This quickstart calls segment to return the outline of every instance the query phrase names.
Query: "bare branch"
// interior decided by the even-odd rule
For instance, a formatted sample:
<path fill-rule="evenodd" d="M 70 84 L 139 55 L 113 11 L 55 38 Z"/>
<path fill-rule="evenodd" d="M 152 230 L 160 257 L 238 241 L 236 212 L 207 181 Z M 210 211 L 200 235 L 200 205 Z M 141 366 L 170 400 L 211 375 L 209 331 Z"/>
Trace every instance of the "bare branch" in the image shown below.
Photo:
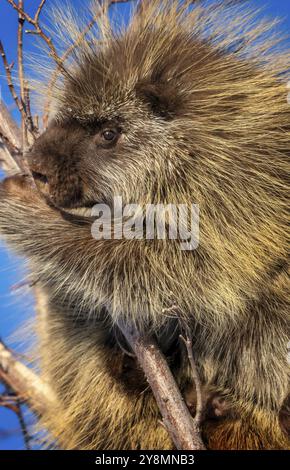
<path fill-rule="evenodd" d="M 0 101 L 0 126 L 3 132 L 15 147 L 19 149 L 21 148 L 21 134 L 18 126 L 12 117 L 9 111 L 2 101 Z"/>
<path fill-rule="evenodd" d="M 21 5 L 17 5 L 14 0 L 7 0 L 13 8 L 27 20 L 30 24 L 34 24 L 34 21 L 32 17 L 31 17 L 25 12 L 23 10 L 20 6 Z"/>
<path fill-rule="evenodd" d="M 118 325 L 135 353 L 148 381 L 156 400 L 158 406 L 163 418 L 163 422 L 177 449 L 182 450 L 204 450 L 205 448 L 201 438 L 199 429 L 192 417 L 181 395 L 174 378 L 164 357 L 156 343 L 152 338 L 145 336 L 140 333 L 132 326 Z"/>
<path fill-rule="evenodd" d="M 23 414 L 23 412 L 21 407 L 21 403 L 18 399 L 18 408 L 16 413 L 17 415 L 20 426 L 20 427 L 24 441 L 26 450 L 31 450 L 31 448 L 30 444 L 31 438 L 29 433 L 27 427 Z"/>
<path fill-rule="evenodd" d="M 0 379 L 14 391 L 17 397 L 29 405 L 37 414 L 42 415 L 49 405 L 53 405 L 54 401 L 54 397 L 52 392 L 48 385 L 41 380 L 34 372 L 14 357 L 14 356 L 10 350 L 0 341 Z"/>
<path fill-rule="evenodd" d="M 25 29 L 25 34 L 33 34 L 31 35 L 35 34 L 33 35 L 38 35 L 38 32 L 35 30 Z"/>
<path fill-rule="evenodd" d="M 0 40 L 0 55 L 1 55 L 6 74 L 7 83 L 11 94 L 18 109 L 21 115 L 22 127 L 22 135 L 21 142 L 25 141 L 25 146 L 26 148 L 28 143 L 27 134 L 27 127 L 33 137 L 35 138 L 35 133 L 29 124 L 30 119 L 30 115 L 29 115 L 25 105 L 26 98 L 24 77 L 23 68 L 22 34 L 21 31 L 23 25 L 20 21 L 18 31 L 18 65 L 21 96 L 20 98 L 17 93 L 14 86 L 11 72 L 14 65 L 14 61 L 9 65 L 5 51 L 2 43 Z M 7 139 L 9 139 L 5 132 L 1 131 L 2 135 L 6 135 Z M 15 145 L 15 147 L 19 147 L 19 145 Z M 30 107 L 29 110 L 30 113 Z"/>
<path fill-rule="evenodd" d="M 186 332 L 186 337 L 180 336 L 186 347 L 189 361 L 190 363 L 192 375 L 194 383 L 196 390 L 196 411 L 194 419 L 197 428 L 199 428 L 202 420 L 204 406 L 202 396 L 202 392 L 201 383 L 196 364 L 193 355 L 193 347 L 190 332 L 187 327 Z"/>
<path fill-rule="evenodd" d="M 47 45 L 49 49 L 50 53 L 49 54 L 63 71 L 66 72 L 62 65 L 61 60 L 53 43 L 52 39 L 46 34 L 42 28 L 39 23 L 39 15 L 44 5 L 43 0 L 41 2 L 36 13 L 35 17 L 33 18 L 25 11 L 18 5 L 16 4 L 14 0 L 7 0 L 12 7 L 29 23 L 34 26 L 35 30 L 35 34 L 39 35 L 44 41 Z M 38 13 L 39 10 L 39 14 Z"/>
<path fill-rule="evenodd" d="M 0 145 L 0 158 L 3 168 L 8 172 L 19 173 L 19 172 L 29 176 L 31 175 L 28 165 L 21 150 L 21 134 L 17 125 L 11 116 L 8 110 L 4 104 L 0 102 L 0 136 L 3 146 Z M 31 177 L 31 186 L 36 188 L 33 178 Z"/>
<path fill-rule="evenodd" d="M 0 159 L 1 165 L 6 172 L 11 173 L 16 173 L 20 171 L 20 167 L 19 160 L 20 162 L 21 142 L 21 134 L 17 125 L 11 116 L 8 110 L 4 104 L 0 101 L 0 137 L 1 141 L 0 146 Z"/>
<path fill-rule="evenodd" d="M 28 129 L 32 136 L 34 140 L 39 136 L 39 131 L 38 126 L 34 121 L 32 115 L 30 101 L 30 92 L 28 82 L 25 81 L 24 86 L 24 101 L 26 113 L 26 124 L 28 128 Z"/>
<path fill-rule="evenodd" d="M 0 406 L 10 409 L 15 412 L 17 412 L 17 403 L 18 399 L 14 393 L 12 394 L 8 394 L 6 389 L 6 392 L 6 394 L 1 394 L 0 397 Z M 6 388 L 7 390 L 8 388 L 6 385 Z"/>
<path fill-rule="evenodd" d="M 20 155 L 20 153 L 19 149 L 15 148 L 8 138 L 5 136 L 0 127 L 0 162 L 1 166 L 6 172 L 11 174 L 19 171 L 19 167 L 17 163 L 17 159 L 16 155 Z"/>
<path fill-rule="evenodd" d="M 10 65 L 9 65 L 3 45 L 1 41 L 0 42 L 0 54 L 2 58 L 6 74 L 7 82 L 10 92 L 15 102 L 17 107 L 21 114 L 24 112 L 23 105 L 20 100 L 16 92 L 13 82 L 11 70 L 12 70 L 12 66 Z"/>
<path fill-rule="evenodd" d="M 13 146 L 19 150 L 20 150 L 21 146 L 21 133 L 19 130 L 19 128 L 4 103 L 0 101 L 0 125 L 1 131 L 9 140 Z"/>
<path fill-rule="evenodd" d="M 18 23 L 17 44 L 18 66 L 18 72 L 20 87 L 20 95 L 22 108 L 21 117 L 22 139 L 23 150 L 25 151 L 28 146 L 28 136 L 26 122 L 25 101 L 24 78 L 23 53 L 23 27 L 25 20 L 22 14 L 19 12 L 18 19 Z M 19 0 L 19 8 L 23 10 L 23 0 Z"/>
<path fill-rule="evenodd" d="M 17 417 L 19 422 L 20 428 L 25 444 L 26 450 L 30 450 L 31 448 L 30 444 L 31 438 L 24 417 L 22 409 L 22 402 L 19 398 L 15 393 L 7 384 L 4 384 L 5 388 L 5 394 L 0 394 L 0 406 L 4 407 L 9 409 L 15 413 Z"/>
<path fill-rule="evenodd" d="M 42 0 L 39 5 L 37 10 L 35 14 L 34 20 L 36 24 L 39 22 L 39 17 L 44 6 L 46 2 L 46 0 Z"/>

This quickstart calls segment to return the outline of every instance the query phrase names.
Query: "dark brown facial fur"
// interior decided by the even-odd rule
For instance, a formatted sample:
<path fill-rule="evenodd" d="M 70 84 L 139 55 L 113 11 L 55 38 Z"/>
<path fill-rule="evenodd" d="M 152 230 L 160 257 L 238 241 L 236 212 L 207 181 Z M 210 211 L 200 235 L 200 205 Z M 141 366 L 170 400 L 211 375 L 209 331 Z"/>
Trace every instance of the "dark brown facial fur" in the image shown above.
<path fill-rule="evenodd" d="M 120 145 L 122 131 L 118 122 L 96 122 L 85 124 L 80 123 L 76 120 L 70 119 L 60 123 L 52 122 L 27 155 L 28 162 L 39 189 L 46 192 L 55 204 L 60 207 L 69 207 L 90 206 L 98 202 L 97 195 L 92 201 L 87 194 L 89 185 L 93 186 L 95 182 L 90 180 L 90 176 L 86 170 L 89 165 L 97 167 L 107 164 L 114 156 L 115 147 Z"/>

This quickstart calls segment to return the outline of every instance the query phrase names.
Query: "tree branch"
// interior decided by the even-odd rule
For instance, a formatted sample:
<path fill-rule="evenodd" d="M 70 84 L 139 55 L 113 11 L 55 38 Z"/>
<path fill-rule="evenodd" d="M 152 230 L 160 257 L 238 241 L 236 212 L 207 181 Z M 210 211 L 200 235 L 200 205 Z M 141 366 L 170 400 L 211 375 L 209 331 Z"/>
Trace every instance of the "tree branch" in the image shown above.
<path fill-rule="evenodd" d="M 18 399 L 17 402 L 17 408 L 16 415 L 17 415 L 23 437 L 26 450 L 31 450 L 31 444 L 30 446 L 31 437 L 28 431 L 26 423 L 24 418 L 23 413 L 21 406 L 21 403 Z"/>
<path fill-rule="evenodd" d="M 21 134 L 17 125 L 11 116 L 9 112 L 4 103 L 0 102 L 0 139 L 2 143 L 0 141 L 0 157 L 1 165 L 7 173 L 16 173 L 20 171 L 21 138 Z"/>
<path fill-rule="evenodd" d="M 54 401 L 54 397 L 52 392 L 48 385 L 43 382 L 32 370 L 16 359 L 10 350 L 0 340 L 0 379 L 14 391 L 18 399 L 20 399 L 29 405 L 33 411 L 40 415 L 42 415 L 49 405 L 53 405 Z"/>
<path fill-rule="evenodd" d="M 34 26 L 35 30 L 35 34 L 39 35 L 47 45 L 49 49 L 50 53 L 49 54 L 64 72 L 66 73 L 65 69 L 63 68 L 61 60 L 50 36 L 47 35 L 42 28 L 39 23 L 39 16 L 45 2 L 41 1 L 38 8 L 34 18 L 33 18 L 25 11 L 21 7 L 21 6 L 16 4 L 14 0 L 7 0 L 12 7 L 30 24 Z"/>
<path fill-rule="evenodd" d="M 21 114 L 24 112 L 23 105 L 20 100 L 16 92 L 13 82 L 11 70 L 12 69 L 11 65 L 9 65 L 5 51 L 2 43 L 0 40 L 0 52 L 5 70 L 7 82 L 10 92 L 15 102 L 18 109 Z"/>
<path fill-rule="evenodd" d="M 24 77 L 23 54 L 23 28 L 25 20 L 22 14 L 19 12 L 18 19 L 17 46 L 18 64 L 18 72 L 20 88 L 21 108 L 22 110 L 21 115 L 21 119 L 22 139 L 23 151 L 25 151 L 28 146 L 28 135 L 26 121 L 25 100 Z M 18 4 L 20 9 L 23 10 L 23 0 L 19 0 Z"/>
<path fill-rule="evenodd" d="M 205 448 L 200 435 L 199 425 L 192 417 L 183 399 L 165 358 L 153 338 L 143 335 L 132 326 L 118 325 L 135 354 L 143 370 L 154 395 L 158 406 L 163 418 L 163 422 L 177 449 L 182 450 L 204 450 Z"/>
<path fill-rule="evenodd" d="M 29 131 L 33 137 L 34 141 L 38 137 L 40 132 L 39 131 L 38 127 L 34 122 L 32 115 L 30 101 L 30 91 L 29 86 L 27 81 L 25 81 L 24 84 L 24 102 L 26 113 L 26 124 L 28 128 Z"/>
<path fill-rule="evenodd" d="M 36 24 L 37 23 L 39 22 L 39 17 L 44 6 L 46 2 L 46 0 L 42 0 L 39 5 L 35 14 L 34 20 Z"/>
<path fill-rule="evenodd" d="M 21 141 L 22 143 L 21 133 L 15 121 L 14 121 L 4 103 L 0 102 L 0 138 L 2 142 L 2 147 L 0 141 L 0 161 L 4 170 L 8 173 L 23 173 L 26 175 L 31 176 L 28 164 L 27 163 L 23 153 L 21 150 Z M 33 178 L 31 177 L 31 186 L 36 187 Z"/>

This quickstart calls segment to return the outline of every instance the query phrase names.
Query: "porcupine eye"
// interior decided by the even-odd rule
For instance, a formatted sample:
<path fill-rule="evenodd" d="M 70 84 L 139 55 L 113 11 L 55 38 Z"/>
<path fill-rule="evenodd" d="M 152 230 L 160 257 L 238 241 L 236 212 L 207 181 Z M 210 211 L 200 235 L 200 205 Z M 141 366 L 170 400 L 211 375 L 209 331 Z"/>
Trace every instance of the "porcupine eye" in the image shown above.
<path fill-rule="evenodd" d="M 112 142 L 116 140 L 118 138 L 119 134 L 119 132 L 117 130 L 113 129 L 107 129 L 103 131 L 102 134 L 101 133 L 103 139 L 108 142 Z"/>

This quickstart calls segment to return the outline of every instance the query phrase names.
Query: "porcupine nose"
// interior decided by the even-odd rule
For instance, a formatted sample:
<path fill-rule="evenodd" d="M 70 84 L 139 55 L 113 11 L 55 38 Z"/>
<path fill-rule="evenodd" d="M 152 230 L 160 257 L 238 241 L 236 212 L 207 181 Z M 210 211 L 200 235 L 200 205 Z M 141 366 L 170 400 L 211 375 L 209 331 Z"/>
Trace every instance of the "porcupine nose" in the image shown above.
<path fill-rule="evenodd" d="M 47 176 L 41 173 L 31 170 L 33 178 L 37 186 L 41 192 L 46 193 L 44 194 L 49 194 L 49 185 Z"/>
<path fill-rule="evenodd" d="M 78 172 L 79 146 L 79 142 L 83 139 L 84 131 L 77 126 L 73 129 L 67 125 L 60 125 L 56 123 L 52 123 L 35 142 L 31 148 L 27 153 L 27 161 L 36 184 L 40 191 L 46 194 L 56 206 L 63 207 L 70 207 L 78 203 L 82 196 L 82 182 Z"/>

